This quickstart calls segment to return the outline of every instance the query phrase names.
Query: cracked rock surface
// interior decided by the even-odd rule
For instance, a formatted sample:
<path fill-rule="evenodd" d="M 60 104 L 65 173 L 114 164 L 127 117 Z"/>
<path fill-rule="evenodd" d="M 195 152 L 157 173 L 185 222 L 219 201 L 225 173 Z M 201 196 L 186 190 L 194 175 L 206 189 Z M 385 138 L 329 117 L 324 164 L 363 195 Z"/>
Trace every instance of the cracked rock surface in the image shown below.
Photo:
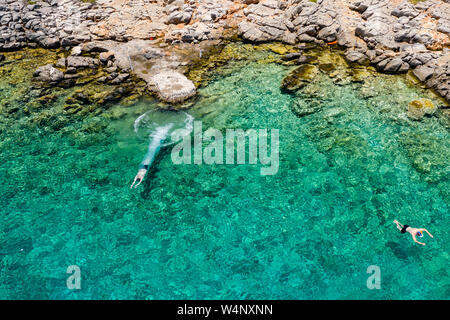
<path fill-rule="evenodd" d="M 115 53 L 115 59 L 110 59 L 112 71 L 116 65 L 126 69 L 130 66 L 128 50 L 139 50 L 151 60 L 157 60 L 159 68 L 151 67 L 150 77 L 137 70 L 130 70 L 151 84 L 149 78 L 164 69 L 183 74 L 186 60 L 169 57 L 166 50 L 178 45 L 198 45 L 205 42 L 218 41 L 239 36 L 245 40 L 257 43 L 261 42 L 276 41 L 294 45 L 309 43 L 320 45 L 335 43 L 347 48 L 345 56 L 350 63 L 372 64 L 381 72 L 402 73 L 412 69 L 415 75 L 428 86 L 450 101 L 449 68 L 450 0 L 425 0 L 414 4 L 407 0 L 318 0 L 314 2 L 307 0 L 110 0 L 98 0 L 93 3 L 76 0 L 39 0 L 32 2 L 24 0 L 0 0 L 0 51 L 15 50 L 23 47 L 66 48 L 76 48 L 72 56 L 80 55 L 79 48 L 94 43 L 110 41 L 107 50 Z M 67 61 L 71 68 L 95 67 L 99 62 L 93 60 L 69 57 Z M 42 79 L 47 79 L 48 67 L 41 70 Z M 192 49 L 201 56 L 201 50 Z"/>

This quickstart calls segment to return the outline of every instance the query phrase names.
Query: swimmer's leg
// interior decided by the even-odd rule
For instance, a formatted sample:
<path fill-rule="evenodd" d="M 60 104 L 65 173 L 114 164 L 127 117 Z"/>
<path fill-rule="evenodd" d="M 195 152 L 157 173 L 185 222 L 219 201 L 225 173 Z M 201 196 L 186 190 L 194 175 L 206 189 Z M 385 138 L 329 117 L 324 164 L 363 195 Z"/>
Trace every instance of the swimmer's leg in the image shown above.
<path fill-rule="evenodd" d="M 392 221 L 395 223 L 396 223 L 397 229 L 401 231 L 403 229 L 403 225 L 396 220 Z"/>

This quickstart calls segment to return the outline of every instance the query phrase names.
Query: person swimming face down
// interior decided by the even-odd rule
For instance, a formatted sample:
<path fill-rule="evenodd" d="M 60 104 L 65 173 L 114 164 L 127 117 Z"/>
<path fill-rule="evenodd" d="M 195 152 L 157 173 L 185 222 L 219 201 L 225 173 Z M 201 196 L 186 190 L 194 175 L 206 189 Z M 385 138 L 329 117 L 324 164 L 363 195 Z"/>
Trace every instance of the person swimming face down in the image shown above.
<path fill-rule="evenodd" d="M 147 172 L 149 167 L 153 161 L 155 156 L 159 150 L 162 144 L 166 139 L 168 135 L 169 130 L 173 127 L 173 124 L 168 124 L 157 128 L 154 133 L 151 137 L 152 138 L 148 148 L 147 154 L 141 163 L 140 163 L 138 172 L 130 188 L 135 188 L 139 186 L 142 182 Z"/>
<path fill-rule="evenodd" d="M 418 241 L 416 237 L 416 236 L 422 238 L 423 236 L 423 232 L 425 232 L 432 238 L 433 238 L 433 234 L 432 236 L 427 229 L 423 228 L 414 228 L 410 226 L 405 224 L 405 225 L 402 224 L 396 220 L 392 221 L 395 223 L 398 229 L 402 234 L 406 233 L 410 233 L 413 239 L 413 241 L 417 243 L 425 246 L 427 244 Z"/>
<path fill-rule="evenodd" d="M 160 111 L 152 111 L 154 112 L 142 114 L 135 122 L 135 131 L 138 135 L 142 126 L 144 132 L 149 133 L 150 139 L 150 143 L 146 154 L 139 166 L 138 172 L 134 179 L 130 189 L 137 188 L 142 182 L 146 174 L 156 155 L 162 146 L 169 145 L 175 143 L 176 141 L 167 142 L 166 140 L 173 131 L 179 129 L 185 130 L 185 134 L 189 134 L 191 132 L 192 128 L 193 117 L 185 113 L 175 113 L 167 111 L 164 112 Z"/>

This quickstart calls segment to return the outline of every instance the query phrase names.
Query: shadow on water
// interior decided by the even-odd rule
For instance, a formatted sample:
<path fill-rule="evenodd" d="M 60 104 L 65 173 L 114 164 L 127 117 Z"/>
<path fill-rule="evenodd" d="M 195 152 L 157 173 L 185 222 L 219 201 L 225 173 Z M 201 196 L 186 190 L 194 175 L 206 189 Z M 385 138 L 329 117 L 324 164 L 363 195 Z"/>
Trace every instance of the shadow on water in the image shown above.
<path fill-rule="evenodd" d="M 395 256 L 400 260 L 407 261 L 409 256 L 408 252 L 407 252 L 408 250 L 401 247 L 400 244 L 392 241 L 388 241 L 386 245 L 390 248 Z"/>
<path fill-rule="evenodd" d="M 154 160 L 147 173 L 147 175 L 144 181 L 143 180 L 143 185 L 144 187 L 142 192 L 141 193 L 142 198 L 145 199 L 149 199 L 149 195 L 153 188 L 153 179 L 157 179 L 157 174 L 159 171 L 159 164 L 162 160 L 165 157 L 170 154 L 170 148 L 168 147 L 162 147 L 156 155 Z"/>

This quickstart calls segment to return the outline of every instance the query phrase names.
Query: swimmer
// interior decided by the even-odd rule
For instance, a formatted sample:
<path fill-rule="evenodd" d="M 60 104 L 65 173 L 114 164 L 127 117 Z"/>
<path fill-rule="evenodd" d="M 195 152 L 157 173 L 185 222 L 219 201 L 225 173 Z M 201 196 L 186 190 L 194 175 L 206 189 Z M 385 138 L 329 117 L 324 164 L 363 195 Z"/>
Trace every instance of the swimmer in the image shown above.
<path fill-rule="evenodd" d="M 134 188 L 137 188 L 142 182 L 148 170 L 148 165 L 141 165 L 135 178 L 134 179 L 133 183 L 130 188 L 131 190 L 134 186 Z"/>
<path fill-rule="evenodd" d="M 416 236 L 421 237 L 423 237 L 423 233 L 424 231 L 432 238 L 433 238 L 433 234 L 432 236 L 427 229 L 423 228 L 414 228 L 408 225 L 403 225 L 396 220 L 392 221 L 397 225 L 397 228 L 402 232 L 400 233 L 405 233 L 407 232 L 411 234 L 414 241 L 415 242 L 422 245 L 426 245 L 427 244 L 417 241 Z"/>
<path fill-rule="evenodd" d="M 143 135 L 150 138 L 150 141 L 147 152 L 143 160 L 139 165 L 138 172 L 130 188 L 136 188 L 141 184 L 149 170 L 156 156 L 160 150 L 162 148 L 180 141 L 185 136 L 189 135 L 193 128 L 192 124 L 194 118 L 188 114 L 183 112 L 158 111 L 154 110 L 145 113 L 136 119 L 134 125 L 134 131 L 139 135 Z"/>
<path fill-rule="evenodd" d="M 129 189 L 137 188 L 142 182 L 146 174 L 156 155 L 160 149 L 164 141 L 167 137 L 170 129 L 172 128 L 173 124 L 169 124 L 164 126 L 158 127 L 155 132 L 151 135 L 152 139 L 149 145 L 147 154 L 144 159 L 139 166 L 137 175 L 135 177 L 133 183 Z"/>

